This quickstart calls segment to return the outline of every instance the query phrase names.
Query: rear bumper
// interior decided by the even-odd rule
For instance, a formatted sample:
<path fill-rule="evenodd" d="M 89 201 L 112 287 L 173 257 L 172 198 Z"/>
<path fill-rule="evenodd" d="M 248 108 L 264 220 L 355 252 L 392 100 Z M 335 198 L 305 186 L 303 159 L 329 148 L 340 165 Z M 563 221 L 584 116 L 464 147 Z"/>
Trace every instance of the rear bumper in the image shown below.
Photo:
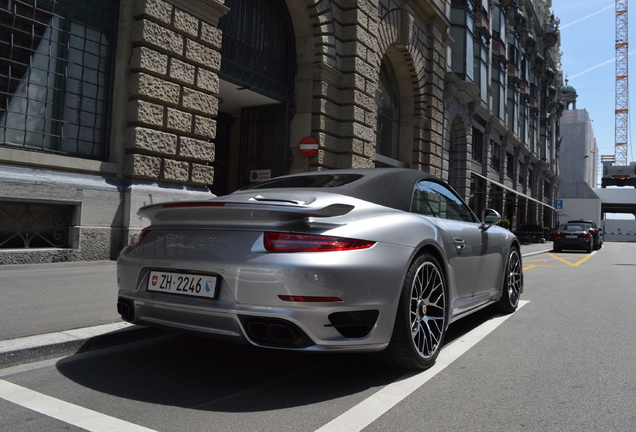
<path fill-rule="evenodd" d="M 564 241 L 560 240 L 560 241 L 555 240 L 553 243 L 554 248 L 580 250 L 585 250 L 589 249 L 591 244 L 592 240 L 584 240 L 568 241 Z"/>
<path fill-rule="evenodd" d="M 223 311 L 186 308 L 170 304 L 137 300 L 120 295 L 118 299 L 118 309 L 123 319 L 132 323 L 168 330 L 208 337 L 215 339 L 264 347 L 293 350 L 319 351 L 366 352 L 380 351 L 388 345 L 388 335 L 384 330 L 376 331 L 379 317 L 380 311 L 374 309 L 363 311 L 347 311 L 346 306 L 342 311 L 329 314 L 316 313 L 314 317 L 307 317 L 306 311 L 302 313 L 305 319 L 311 321 L 316 317 L 321 323 L 317 331 L 294 319 L 296 313 L 291 310 L 271 310 L 267 311 L 247 308 L 240 311 Z M 351 337 L 344 336 L 354 328 L 363 329 Z M 356 320 L 343 321 L 342 316 L 355 314 Z M 372 316 L 366 323 L 359 321 L 360 316 Z M 329 339 L 319 339 L 316 333 L 320 336 L 329 335 Z M 392 316 L 390 311 L 384 311 L 386 315 Z"/>
<path fill-rule="evenodd" d="M 404 264 L 410 262 L 412 249 L 394 245 L 377 244 L 374 248 L 362 251 L 340 252 L 321 252 L 319 258 L 314 254 L 253 254 L 247 263 L 233 261 L 215 262 L 206 260 L 204 256 L 175 265 L 175 261 L 161 258 L 139 259 L 133 256 L 121 254 L 117 267 L 119 291 L 118 309 L 124 320 L 137 324 L 202 335 L 260 346 L 296 350 L 366 352 L 383 350 L 389 343 L 395 321 L 396 305 L 406 269 Z M 155 270 L 215 274 L 218 278 L 218 296 L 214 299 L 147 291 L 149 272 Z M 284 301 L 280 296 L 337 297 L 343 301 L 315 302 Z"/>

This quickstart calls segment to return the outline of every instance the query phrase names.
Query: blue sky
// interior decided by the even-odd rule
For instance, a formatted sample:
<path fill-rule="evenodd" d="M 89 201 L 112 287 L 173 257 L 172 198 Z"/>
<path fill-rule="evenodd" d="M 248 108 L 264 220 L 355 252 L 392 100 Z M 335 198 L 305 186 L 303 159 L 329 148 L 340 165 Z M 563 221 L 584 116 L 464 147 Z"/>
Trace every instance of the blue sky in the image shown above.
<path fill-rule="evenodd" d="M 603 0 L 552 0 L 552 10 L 556 18 L 560 20 L 561 49 L 562 53 L 562 69 L 565 77 L 569 78 L 569 84 L 575 88 L 578 94 L 577 109 L 587 109 L 591 119 L 600 155 L 614 155 L 615 125 L 615 6 L 613 1 Z M 632 121 L 636 115 L 631 105 L 636 89 L 636 69 L 632 68 L 633 58 L 630 54 L 629 65 L 630 76 L 629 97 L 630 102 L 629 113 L 628 158 L 630 162 L 634 160 L 635 151 L 633 142 Z M 630 43 L 633 38 L 636 23 L 630 18 L 629 27 Z M 629 45 L 629 52 L 636 51 L 636 40 Z"/>

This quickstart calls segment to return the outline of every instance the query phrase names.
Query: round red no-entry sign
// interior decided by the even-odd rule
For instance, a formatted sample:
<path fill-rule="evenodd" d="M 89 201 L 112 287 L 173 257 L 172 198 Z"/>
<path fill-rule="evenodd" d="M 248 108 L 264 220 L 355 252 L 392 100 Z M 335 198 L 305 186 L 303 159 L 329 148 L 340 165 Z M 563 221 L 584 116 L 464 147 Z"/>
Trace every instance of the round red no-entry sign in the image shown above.
<path fill-rule="evenodd" d="M 319 147 L 318 140 L 312 137 L 304 137 L 300 142 L 299 148 L 300 152 L 303 156 L 310 157 L 316 155 L 318 151 Z"/>

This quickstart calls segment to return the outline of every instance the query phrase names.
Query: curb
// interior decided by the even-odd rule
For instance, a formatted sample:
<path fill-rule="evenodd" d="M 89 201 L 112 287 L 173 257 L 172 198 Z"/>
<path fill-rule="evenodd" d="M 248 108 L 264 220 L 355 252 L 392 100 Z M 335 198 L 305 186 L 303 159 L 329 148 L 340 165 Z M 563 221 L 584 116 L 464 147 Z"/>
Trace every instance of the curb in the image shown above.
<path fill-rule="evenodd" d="M 15 339 L 0 341 L 0 369 L 56 358 L 114 346 L 126 343 L 135 342 L 158 337 L 168 334 L 164 331 L 122 322 L 51 333 Z"/>

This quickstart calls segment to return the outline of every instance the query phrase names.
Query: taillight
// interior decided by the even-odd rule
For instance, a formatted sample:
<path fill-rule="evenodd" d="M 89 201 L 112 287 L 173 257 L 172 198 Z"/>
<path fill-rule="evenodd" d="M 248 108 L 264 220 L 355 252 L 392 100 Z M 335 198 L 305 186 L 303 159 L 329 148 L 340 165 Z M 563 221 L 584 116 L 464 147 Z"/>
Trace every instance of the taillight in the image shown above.
<path fill-rule="evenodd" d="M 134 237 L 131 244 L 133 245 L 131 246 L 137 246 L 142 242 L 145 237 L 149 232 L 149 230 L 142 230 Z"/>
<path fill-rule="evenodd" d="M 586 240 L 590 238 L 589 234 L 588 233 L 584 233 L 584 239 L 586 239 Z"/>
<path fill-rule="evenodd" d="M 372 247 L 376 242 L 361 240 L 336 237 L 301 234 L 278 233 L 266 232 L 264 238 L 264 245 L 267 251 L 274 252 L 311 252 L 334 251 L 342 251 L 364 249 Z"/>
<path fill-rule="evenodd" d="M 560 233 L 555 233 L 555 237 L 553 238 L 557 239 L 560 239 Z"/>

